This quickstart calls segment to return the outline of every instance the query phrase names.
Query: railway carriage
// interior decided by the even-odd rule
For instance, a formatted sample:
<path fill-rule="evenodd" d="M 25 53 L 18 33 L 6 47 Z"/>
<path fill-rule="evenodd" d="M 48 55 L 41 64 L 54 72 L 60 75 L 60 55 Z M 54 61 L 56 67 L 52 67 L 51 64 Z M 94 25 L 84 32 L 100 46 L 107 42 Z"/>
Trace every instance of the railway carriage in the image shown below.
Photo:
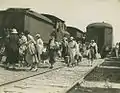
<path fill-rule="evenodd" d="M 113 29 L 112 25 L 111 25 L 107 23 L 101 22 L 103 23 L 93 23 L 88 25 L 86 29 L 88 31 L 86 33 L 87 37 L 87 41 L 91 42 L 89 41 L 91 40 L 95 40 L 95 41 L 98 45 L 98 51 L 104 59 L 105 55 L 106 57 L 106 52 L 109 52 L 111 50 L 113 42 Z"/>
<path fill-rule="evenodd" d="M 58 42 L 62 40 L 64 36 L 69 37 L 70 35 L 67 31 L 66 32 L 67 28 L 64 20 L 61 19 L 53 15 L 47 14 L 41 14 L 44 16 L 50 19 L 50 21 L 51 19 L 54 25 L 54 28 L 55 30 L 53 34 L 55 34 L 56 38 L 56 39 Z"/>
<path fill-rule="evenodd" d="M 77 40 L 81 40 L 82 42 L 82 39 L 85 34 L 84 32 L 77 28 L 69 26 L 67 26 L 67 30 L 70 34 L 70 35 L 76 39 Z"/>
<path fill-rule="evenodd" d="M 3 32 L 3 28 L 16 28 L 18 31 L 19 32 L 27 30 L 34 36 L 38 33 L 41 34 L 43 40 L 46 44 L 49 41 L 50 35 L 53 31 L 54 26 L 52 21 L 48 18 L 31 10 L 28 8 L 10 8 L 4 11 L 0 11 L 0 35 L 3 36 L 4 30 Z"/>

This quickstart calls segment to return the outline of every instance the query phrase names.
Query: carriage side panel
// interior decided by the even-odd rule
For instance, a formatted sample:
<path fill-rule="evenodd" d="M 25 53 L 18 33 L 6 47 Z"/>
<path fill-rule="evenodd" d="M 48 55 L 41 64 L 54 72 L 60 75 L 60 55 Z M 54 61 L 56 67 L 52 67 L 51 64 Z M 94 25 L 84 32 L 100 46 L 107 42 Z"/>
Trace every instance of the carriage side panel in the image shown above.
<path fill-rule="evenodd" d="M 113 41 L 113 32 L 111 28 L 105 28 L 105 32 L 104 36 L 105 34 L 104 38 L 105 36 L 105 40 L 104 44 L 110 47 L 112 47 Z"/>
<path fill-rule="evenodd" d="M 45 22 L 41 19 L 39 19 L 39 20 L 27 15 L 25 15 L 25 21 L 24 30 L 26 30 L 30 31 L 30 32 L 34 37 L 38 32 L 40 34 L 42 38 L 45 43 L 49 43 L 48 42 L 50 38 L 50 35 L 53 31 L 53 25 Z"/>

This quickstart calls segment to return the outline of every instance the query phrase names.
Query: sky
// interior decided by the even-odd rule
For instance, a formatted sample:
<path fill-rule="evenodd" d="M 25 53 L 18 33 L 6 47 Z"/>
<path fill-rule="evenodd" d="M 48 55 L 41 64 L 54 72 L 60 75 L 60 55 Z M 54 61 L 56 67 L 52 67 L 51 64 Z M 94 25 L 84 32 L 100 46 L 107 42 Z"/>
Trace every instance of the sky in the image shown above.
<path fill-rule="evenodd" d="M 113 26 L 114 38 L 114 43 L 119 42 L 120 40 L 120 20 L 120 0 L 0 0 L 0 9 L 13 8 L 31 8 L 31 10 L 33 10 L 39 13 L 46 13 L 54 15 L 60 18 L 66 22 L 66 25 L 76 27 L 83 31 L 87 31 L 86 30 L 87 25 L 88 25 L 95 22 L 103 22 L 103 21 L 112 25 Z"/>

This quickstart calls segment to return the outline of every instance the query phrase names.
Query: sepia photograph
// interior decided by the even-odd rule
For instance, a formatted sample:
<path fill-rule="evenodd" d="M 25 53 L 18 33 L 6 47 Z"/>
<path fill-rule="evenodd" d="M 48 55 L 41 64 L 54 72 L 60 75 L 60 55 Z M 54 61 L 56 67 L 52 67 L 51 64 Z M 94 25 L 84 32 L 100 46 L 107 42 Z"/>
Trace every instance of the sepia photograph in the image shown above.
<path fill-rule="evenodd" d="M 0 0 L 0 93 L 120 93 L 120 30 L 120 0 Z"/>

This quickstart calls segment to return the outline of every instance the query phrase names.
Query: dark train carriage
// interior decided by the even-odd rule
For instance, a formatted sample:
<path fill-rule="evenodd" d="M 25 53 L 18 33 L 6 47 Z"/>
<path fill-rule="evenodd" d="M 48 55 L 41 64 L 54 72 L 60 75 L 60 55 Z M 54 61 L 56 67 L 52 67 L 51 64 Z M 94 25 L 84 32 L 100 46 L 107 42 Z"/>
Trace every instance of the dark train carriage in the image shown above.
<path fill-rule="evenodd" d="M 72 36 L 77 40 L 82 40 L 82 38 L 85 34 L 85 33 L 77 28 L 68 26 L 67 29 L 67 30 L 70 34 Z"/>
<path fill-rule="evenodd" d="M 3 24 L 4 16 L 5 11 L 0 11 L 0 30 L 3 28 L 1 28 Z M 0 34 L 1 36 L 1 32 Z"/>
<path fill-rule="evenodd" d="M 86 33 L 87 37 L 87 41 L 91 42 L 89 41 L 93 39 L 94 41 L 95 39 L 95 41 L 98 45 L 99 50 L 98 50 L 100 54 L 101 52 L 101 56 L 103 56 L 103 50 L 107 47 L 109 47 L 109 49 L 112 48 L 113 38 L 113 29 L 111 25 L 107 23 L 103 23 L 105 22 L 101 23 L 93 23 L 87 26 L 87 32 Z"/>
<path fill-rule="evenodd" d="M 0 21 L 3 23 L 0 23 L 0 28 L 11 28 L 16 28 L 19 32 L 27 30 L 31 32 L 32 35 L 35 35 L 36 33 L 40 33 L 42 38 L 45 43 L 47 43 L 50 37 L 50 35 L 53 31 L 53 26 L 54 26 L 52 21 L 46 17 L 35 12 L 30 10 L 31 9 L 26 8 L 28 9 L 11 8 L 9 9 L 8 9 L 5 11 L 0 13 L 0 14 L 4 15 L 1 19 L 0 17 Z M 1 33 L 3 30 L 1 29 Z"/>
<path fill-rule="evenodd" d="M 52 21 L 54 25 L 55 32 L 56 38 L 57 41 L 61 41 L 62 40 L 64 36 L 68 36 L 69 38 L 69 34 L 66 30 L 66 28 L 65 21 L 64 21 L 61 19 L 55 16 L 48 14 L 43 14 L 41 15 L 45 16 L 51 20 L 52 20 Z"/>

